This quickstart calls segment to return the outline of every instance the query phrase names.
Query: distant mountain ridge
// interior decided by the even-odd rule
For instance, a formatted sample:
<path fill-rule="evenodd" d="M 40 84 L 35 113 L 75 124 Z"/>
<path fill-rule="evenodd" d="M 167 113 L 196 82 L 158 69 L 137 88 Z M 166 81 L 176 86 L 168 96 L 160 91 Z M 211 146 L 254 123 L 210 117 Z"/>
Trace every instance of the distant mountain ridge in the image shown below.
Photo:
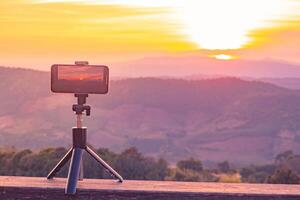
<path fill-rule="evenodd" d="M 92 106 L 91 117 L 86 117 L 84 122 L 89 128 L 89 142 L 94 146 L 108 147 L 118 151 L 130 146 L 136 146 L 145 154 L 164 157 L 171 161 L 175 161 L 185 157 L 192 156 L 202 160 L 219 161 L 228 160 L 234 162 L 248 163 L 255 162 L 267 162 L 273 159 L 274 155 L 285 150 L 293 150 L 300 153 L 300 92 L 257 81 L 247 81 L 236 78 L 222 78 L 193 81 L 189 80 L 146 78 L 134 78 L 111 81 L 109 95 L 89 95 L 88 104 Z M 51 94 L 50 89 L 49 73 L 29 70 L 6 68 L 0 68 L 0 100 L 0 146 L 14 146 L 18 148 L 38 148 L 52 146 L 66 146 L 71 145 L 71 127 L 75 125 L 75 117 L 70 107 L 76 101 L 72 94 Z"/>
<path fill-rule="evenodd" d="M 217 60 L 214 58 L 205 57 L 197 55 L 185 55 L 183 56 L 149 57 L 125 62 L 115 63 L 111 63 L 111 71 L 117 76 L 134 77 L 145 76 L 151 76 L 155 77 L 166 76 L 174 77 L 191 76 L 195 74 L 201 74 L 213 76 L 218 75 L 224 76 L 245 77 L 262 78 L 260 77 L 273 78 L 284 78 L 291 77 L 300 78 L 300 63 L 290 63 L 285 61 L 281 61 L 269 59 L 259 60 L 246 60 L 242 59 L 224 60 Z"/>

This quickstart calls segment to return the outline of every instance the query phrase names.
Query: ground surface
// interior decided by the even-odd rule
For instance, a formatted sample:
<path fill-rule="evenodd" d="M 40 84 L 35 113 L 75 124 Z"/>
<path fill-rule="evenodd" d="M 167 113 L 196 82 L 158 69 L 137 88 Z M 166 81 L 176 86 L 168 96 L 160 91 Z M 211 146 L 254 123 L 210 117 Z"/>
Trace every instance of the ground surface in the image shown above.
<path fill-rule="evenodd" d="M 79 182 L 78 187 L 77 195 L 72 197 L 64 195 L 64 188 L 66 183 L 66 179 L 59 178 L 49 181 L 45 178 L 13 177 L 8 177 L 4 176 L 0 178 L 0 200 L 33 199 L 64 199 L 68 198 L 81 199 L 108 199 L 106 200 L 115 199 L 181 199 L 203 199 L 207 200 L 232 199 L 249 199 L 258 200 L 262 199 L 266 200 L 270 199 L 274 200 L 281 199 L 279 200 L 300 199 L 300 185 L 287 185 L 255 184 L 236 184 L 214 183 L 198 183 L 176 182 L 144 181 L 126 181 L 123 183 L 119 183 L 113 180 L 104 180 L 88 179 Z"/>

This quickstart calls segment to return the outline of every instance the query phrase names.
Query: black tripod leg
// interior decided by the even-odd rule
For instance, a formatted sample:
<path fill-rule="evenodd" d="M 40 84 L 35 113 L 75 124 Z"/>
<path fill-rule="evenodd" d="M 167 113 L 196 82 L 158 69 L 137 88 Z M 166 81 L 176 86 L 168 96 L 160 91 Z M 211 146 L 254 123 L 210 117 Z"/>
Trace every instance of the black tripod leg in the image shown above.
<path fill-rule="evenodd" d="M 86 150 L 95 160 L 97 160 L 110 174 L 120 180 L 119 181 L 119 182 L 123 182 L 123 179 L 121 175 L 120 175 L 112 168 L 102 159 L 90 148 L 87 145 Z"/>
<path fill-rule="evenodd" d="M 68 176 L 67 184 L 65 192 L 67 194 L 74 194 L 76 193 L 76 189 L 77 183 L 79 176 L 81 161 L 82 157 L 83 149 L 77 147 L 73 148 L 73 149 L 71 161 L 69 169 Z"/>
<path fill-rule="evenodd" d="M 58 163 L 51 171 L 48 175 L 47 178 L 48 179 L 52 179 L 61 168 L 66 164 L 71 157 L 72 153 L 72 149 L 74 148 L 71 148 Z"/>

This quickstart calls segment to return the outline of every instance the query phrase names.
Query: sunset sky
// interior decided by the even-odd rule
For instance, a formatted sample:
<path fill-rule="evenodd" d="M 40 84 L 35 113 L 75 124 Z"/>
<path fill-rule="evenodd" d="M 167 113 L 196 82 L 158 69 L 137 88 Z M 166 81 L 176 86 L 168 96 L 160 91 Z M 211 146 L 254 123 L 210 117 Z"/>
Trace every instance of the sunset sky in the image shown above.
<path fill-rule="evenodd" d="M 258 60 L 263 59 L 271 59 L 285 61 L 293 63 L 300 63 L 300 0 L 171 0 L 60 0 L 11 0 L 7 1 L 0 1 L 0 23 L 1 27 L 0 36 L 0 65 L 24 67 L 47 70 L 52 63 L 69 63 L 75 60 L 87 60 L 101 64 L 128 61 L 148 57 L 196 55 L 203 57 L 225 60 L 236 59 Z"/>

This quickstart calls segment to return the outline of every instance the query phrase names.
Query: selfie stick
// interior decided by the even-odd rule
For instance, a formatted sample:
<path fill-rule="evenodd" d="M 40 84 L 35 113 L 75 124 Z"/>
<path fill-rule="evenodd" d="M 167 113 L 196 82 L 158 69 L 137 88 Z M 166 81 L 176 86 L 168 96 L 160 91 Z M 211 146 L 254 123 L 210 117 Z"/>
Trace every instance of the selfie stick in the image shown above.
<path fill-rule="evenodd" d="M 67 183 L 65 191 L 66 194 L 75 194 L 76 192 L 77 181 L 83 179 L 83 174 L 82 155 L 84 150 L 87 152 L 97 161 L 103 166 L 105 170 L 109 172 L 111 176 L 119 180 L 119 182 L 123 182 L 123 178 L 111 167 L 102 159 L 89 147 L 88 147 L 86 143 L 87 139 L 87 128 L 82 126 L 82 116 L 84 112 L 88 117 L 90 114 L 91 108 L 89 105 L 85 105 L 88 94 L 74 94 L 77 99 L 77 104 L 73 105 L 72 109 L 75 113 L 77 118 L 77 126 L 72 128 L 73 136 L 73 146 L 65 155 L 48 175 L 46 179 L 52 179 L 61 168 L 71 159 L 68 175 Z"/>

